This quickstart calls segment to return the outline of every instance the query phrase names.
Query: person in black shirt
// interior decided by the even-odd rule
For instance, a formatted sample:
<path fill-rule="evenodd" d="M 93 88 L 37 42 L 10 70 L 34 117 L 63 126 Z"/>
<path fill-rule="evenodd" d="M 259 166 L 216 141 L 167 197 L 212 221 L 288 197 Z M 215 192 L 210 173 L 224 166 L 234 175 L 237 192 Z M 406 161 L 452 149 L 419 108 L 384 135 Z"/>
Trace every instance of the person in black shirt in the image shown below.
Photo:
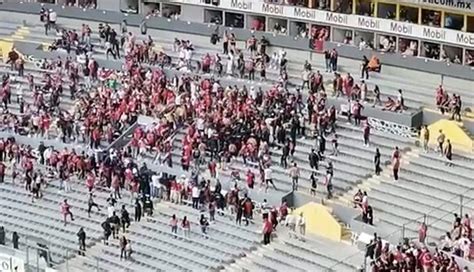
<path fill-rule="evenodd" d="M 365 74 L 365 79 L 368 80 L 369 78 L 369 67 L 368 69 L 369 62 L 368 58 L 364 55 L 362 60 L 361 67 L 361 79 L 363 79 Z"/>
<path fill-rule="evenodd" d="M 104 235 L 103 240 L 105 245 L 108 245 L 108 240 L 110 236 L 112 233 L 112 229 L 110 224 L 109 219 L 106 219 L 101 225 L 103 229 L 104 233 Z"/>
<path fill-rule="evenodd" d="M 324 51 L 325 63 L 325 68 L 326 72 L 331 72 L 331 53 L 327 50 Z"/>
<path fill-rule="evenodd" d="M 5 245 L 5 231 L 3 226 L 0 226 L 0 245 Z"/>
<path fill-rule="evenodd" d="M 111 225 L 112 231 L 112 235 L 114 239 L 117 238 L 119 232 L 120 224 L 120 220 L 118 216 L 117 216 L 115 212 L 113 212 L 113 214 L 109 219 L 109 221 Z"/>
<path fill-rule="evenodd" d="M 96 207 L 99 212 L 101 210 L 97 204 L 95 202 L 93 198 L 93 194 L 91 193 L 90 193 L 88 201 L 88 216 L 90 219 L 90 214 L 92 210 L 92 207 Z"/>
<path fill-rule="evenodd" d="M 16 231 L 14 233 L 13 231 L 12 238 L 13 248 L 15 249 L 19 249 L 19 245 L 18 247 L 19 241 L 19 236 Z"/>
<path fill-rule="evenodd" d="M 319 161 L 319 157 L 317 153 L 316 153 L 314 149 L 312 149 L 311 152 L 308 157 L 309 163 L 311 168 L 317 170 L 318 170 Z"/>
<path fill-rule="evenodd" d="M 43 142 L 41 141 L 39 146 L 38 147 L 38 151 L 40 158 L 40 164 L 44 165 L 45 162 L 44 157 L 44 153 L 46 149 L 46 148 Z"/>
<path fill-rule="evenodd" d="M 376 175 L 380 175 L 381 169 L 380 165 L 381 161 L 381 155 L 379 149 L 380 148 L 376 148 L 376 152 L 374 158 L 375 173 Z"/>
<path fill-rule="evenodd" d="M 310 192 L 312 196 L 315 196 L 316 195 L 317 185 L 317 173 L 314 171 L 313 171 L 310 177 L 311 183 L 311 187 Z"/>
<path fill-rule="evenodd" d="M 141 205 L 138 199 L 136 199 L 135 206 L 135 222 L 140 222 L 141 219 L 142 209 Z"/>
<path fill-rule="evenodd" d="M 282 153 L 280 162 L 282 167 L 285 168 L 287 168 L 287 159 L 289 155 L 290 152 L 289 143 L 288 143 L 284 145 L 282 149 Z"/>
<path fill-rule="evenodd" d="M 130 226 L 130 219 L 128 211 L 126 210 L 126 206 L 124 205 L 122 205 L 121 214 L 121 223 L 124 234 L 127 228 Z"/>
<path fill-rule="evenodd" d="M 266 47 L 269 46 L 269 42 L 263 35 L 259 42 L 260 46 L 260 53 L 263 55 L 267 54 L 266 53 Z"/>
<path fill-rule="evenodd" d="M 79 250 L 78 254 L 80 255 L 85 256 L 86 246 L 85 242 L 86 238 L 86 234 L 83 228 L 81 227 L 78 232 L 77 234 L 78 238 L 79 246 Z"/>

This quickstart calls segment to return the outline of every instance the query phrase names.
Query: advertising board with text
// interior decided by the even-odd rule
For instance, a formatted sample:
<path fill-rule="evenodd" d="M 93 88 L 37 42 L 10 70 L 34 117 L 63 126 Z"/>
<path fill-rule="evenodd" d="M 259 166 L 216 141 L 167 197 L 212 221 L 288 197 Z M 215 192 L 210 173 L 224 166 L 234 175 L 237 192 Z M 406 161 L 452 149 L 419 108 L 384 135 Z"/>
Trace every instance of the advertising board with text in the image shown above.
<path fill-rule="evenodd" d="M 474 33 L 470 33 L 448 29 L 438 28 L 391 20 L 364 16 L 343 14 L 335 13 L 326 11 L 294 6 L 290 6 L 276 5 L 248 0 L 228 0 L 226 1 L 221 1 L 217 7 L 222 9 L 229 10 L 255 13 L 270 16 L 286 17 L 295 20 L 307 21 L 312 23 L 327 24 L 360 29 L 397 35 L 443 43 L 448 43 L 470 48 L 474 48 Z M 199 0 L 176 0 L 172 2 L 195 5 L 210 6 Z"/>

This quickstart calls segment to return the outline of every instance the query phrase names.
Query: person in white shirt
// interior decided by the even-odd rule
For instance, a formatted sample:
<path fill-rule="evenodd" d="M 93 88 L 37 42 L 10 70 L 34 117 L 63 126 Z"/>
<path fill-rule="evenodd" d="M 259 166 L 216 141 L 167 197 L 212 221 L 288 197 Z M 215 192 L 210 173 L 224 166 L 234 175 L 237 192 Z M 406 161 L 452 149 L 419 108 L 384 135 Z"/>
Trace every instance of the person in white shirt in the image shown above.
<path fill-rule="evenodd" d="M 49 17 L 48 15 L 49 24 L 50 22 L 51 26 L 54 26 L 56 24 L 57 18 L 57 14 L 54 10 L 50 9 L 49 11 Z"/>
<path fill-rule="evenodd" d="M 107 208 L 108 219 L 109 218 L 111 218 L 115 212 L 115 207 L 113 205 L 109 205 Z"/>
<path fill-rule="evenodd" d="M 197 185 L 194 185 L 192 189 L 192 206 L 194 209 L 198 209 L 199 208 L 199 204 L 200 190 Z"/>
<path fill-rule="evenodd" d="M 158 198 L 159 200 L 160 190 L 160 182 L 161 174 L 153 174 L 151 178 L 151 197 L 154 198 Z"/>
<path fill-rule="evenodd" d="M 190 66 L 193 53 L 193 51 L 191 49 L 187 48 L 185 50 L 185 60 L 188 66 L 189 69 Z"/>
<path fill-rule="evenodd" d="M 297 236 L 295 235 L 296 229 L 297 218 L 296 216 L 292 214 L 288 214 L 285 219 L 285 226 L 287 226 L 289 230 L 288 235 L 291 239 L 292 236 Z"/>
<path fill-rule="evenodd" d="M 265 191 L 267 192 L 269 184 L 271 184 L 276 191 L 277 189 L 272 179 L 272 170 L 268 167 L 264 169 L 265 185 Z"/>
<path fill-rule="evenodd" d="M 305 219 L 303 216 L 303 213 L 300 213 L 298 217 L 297 224 L 299 229 L 299 233 L 303 236 L 305 235 L 306 226 Z"/>
<path fill-rule="evenodd" d="M 229 52 L 228 56 L 226 72 L 229 75 L 233 75 L 234 65 L 234 58 L 235 58 L 232 51 L 230 52 Z"/>

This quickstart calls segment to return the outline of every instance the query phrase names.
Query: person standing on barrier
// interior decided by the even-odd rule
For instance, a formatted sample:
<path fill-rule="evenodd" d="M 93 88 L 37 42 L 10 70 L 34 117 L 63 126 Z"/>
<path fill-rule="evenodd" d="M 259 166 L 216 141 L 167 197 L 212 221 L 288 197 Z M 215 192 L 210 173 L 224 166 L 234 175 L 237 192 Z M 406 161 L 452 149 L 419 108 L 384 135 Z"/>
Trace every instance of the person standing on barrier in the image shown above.
<path fill-rule="evenodd" d="M 86 246 L 85 239 L 86 241 L 86 234 L 83 228 L 82 226 L 77 233 L 79 245 L 79 250 L 78 254 L 84 256 L 85 256 Z"/>

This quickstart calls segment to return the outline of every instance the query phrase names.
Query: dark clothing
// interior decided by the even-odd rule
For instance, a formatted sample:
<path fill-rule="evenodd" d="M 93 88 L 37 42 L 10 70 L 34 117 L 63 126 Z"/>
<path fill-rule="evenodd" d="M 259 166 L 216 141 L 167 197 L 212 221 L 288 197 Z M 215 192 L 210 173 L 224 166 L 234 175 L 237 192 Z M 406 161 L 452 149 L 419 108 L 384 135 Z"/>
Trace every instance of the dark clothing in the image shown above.
<path fill-rule="evenodd" d="M 19 237 L 17 233 L 15 231 L 12 235 L 13 248 L 15 249 L 19 249 L 18 245 L 19 243 Z"/>
<path fill-rule="evenodd" d="M 270 244 L 270 239 L 271 233 L 264 233 L 263 240 L 263 244 L 265 245 Z"/>
<path fill-rule="evenodd" d="M 5 232 L 3 227 L 1 227 L 0 230 L 0 245 L 5 245 Z"/>
<path fill-rule="evenodd" d="M 381 170 L 380 163 L 381 163 L 380 160 L 380 153 L 377 153 L 374 158 L 375 172 L 376 175 L 380 175 Z"/>
<path fill-rule="evenodd" d="M 127 228 L 130 226 L 130 220 L 128 211 L 126 209 L 122 209 L 121 214 L 121 222 L 123 230 L 124 233 L 126 229 Z"/>
<path fill-rule="evenodd" d="M 85 255 L 86 247 L 85 241 L 86 239 L 86 234 L 83 229 L 80 229 L 78 233 L 77 233 L 79 245 L 79 255 Z"/>
<path fill-rule="evenodd" d="M 141 218 L 142 210 L 140 203 L 137 202 L 135 205 L 135 220 L 136 222 L 140 222 Z"/>

